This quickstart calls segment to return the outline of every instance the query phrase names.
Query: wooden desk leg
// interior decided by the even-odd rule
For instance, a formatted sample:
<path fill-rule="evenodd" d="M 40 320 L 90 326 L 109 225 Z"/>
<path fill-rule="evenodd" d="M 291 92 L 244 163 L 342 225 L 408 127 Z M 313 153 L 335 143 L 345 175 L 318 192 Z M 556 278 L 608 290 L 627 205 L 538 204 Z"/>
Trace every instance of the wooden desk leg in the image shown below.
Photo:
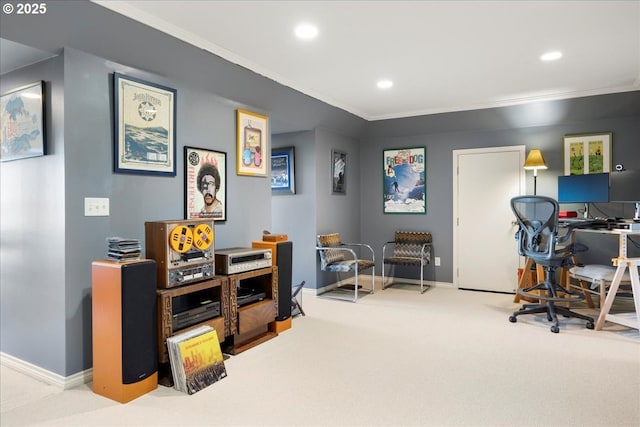
<path fill-rule="evenodd" d="M 526 287 L 527 283 L 528 272 L 530 271 L 533 264 L 533 260 L 531 258 L 527 258 L 523 270 L 522 274 L 519 279 L 518 283 L 518 287 L 517 290 L 518 290 L 522 289 Z M 521 299 L 521 295 L 517 293 L 517 291 L 516 292 L 514 299 L 514 303 L 518 303 Z"/>
<path fill-rule="evenodd" d="M 604 324 L 606 316 L 609 312 L 611 308 L 619 287 L 622 278 L 627 266 L 625 262 L 620 262 L 617 267 L 615 274 L 608 293 L 607 294 L 605 300 L 604 307 L 601 308 L 601 311 L 595 326 L 595 330 L 601 330 Z M 637 271 L 636 274 L 637 277 Z"/>

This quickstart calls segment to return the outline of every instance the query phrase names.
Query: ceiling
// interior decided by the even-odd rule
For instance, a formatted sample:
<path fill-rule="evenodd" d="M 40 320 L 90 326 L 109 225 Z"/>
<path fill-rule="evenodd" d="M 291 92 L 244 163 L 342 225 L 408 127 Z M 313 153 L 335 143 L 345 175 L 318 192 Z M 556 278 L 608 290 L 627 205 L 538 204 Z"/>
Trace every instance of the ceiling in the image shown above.
<path fill-rule="evenodd" d="M 377 120 L 526 103 L 531 101 L 568 98 L 640 89 L 640 1 L 254 1 L 115 1 L 92 0 L 97 4 L 141 22 L 320 100 L 368 120 Z M 293 37 L 294 26 L 301 22 L 314 23 L 320 31 L 316 39 L 303 41 Z M 552 62 L 542 62 L 539 56 L 550 50 L 562 50 L 563 58 Z M 393 80 L 393 87 L 382 91 L 375 83 L 383 78 Z"/>

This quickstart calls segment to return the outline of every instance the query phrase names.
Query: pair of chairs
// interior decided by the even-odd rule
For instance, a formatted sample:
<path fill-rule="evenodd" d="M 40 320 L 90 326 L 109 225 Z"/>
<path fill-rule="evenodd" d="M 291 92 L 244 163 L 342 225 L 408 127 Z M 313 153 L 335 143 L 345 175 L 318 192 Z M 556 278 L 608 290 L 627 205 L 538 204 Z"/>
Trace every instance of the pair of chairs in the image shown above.
<path fill-rule="evenodd" d="M 322 294 L 327 297 L 357 302 L 359 292 L 373 293 L 375 289 L 375 254 L 370 245 L 359 243 L 348 243 L 342 242 L 339 233 L 317 235 L 317 244 L 316 249 L 320 256 L 322 271 L 337 273 L 354 273 L 354 284 L 344 284 L 340 281 L 337 287 Z M 385 284 L 385 266 L 411 266 L 420 267 L 420 290 L 423 294 L 429 286 L 424 284 L 424 270 L 426 265 L 431 264 L 432 244 L 432 236 L 429 232 L 396 231 L 394 239 L 383 244 L 382 290 L 394 283 Z M 372 272 L 371 287 L 366 288 L 358 282 L 358 274 L 370 268 Z M 387 257 L 387 250 L 391 251 Z"/>

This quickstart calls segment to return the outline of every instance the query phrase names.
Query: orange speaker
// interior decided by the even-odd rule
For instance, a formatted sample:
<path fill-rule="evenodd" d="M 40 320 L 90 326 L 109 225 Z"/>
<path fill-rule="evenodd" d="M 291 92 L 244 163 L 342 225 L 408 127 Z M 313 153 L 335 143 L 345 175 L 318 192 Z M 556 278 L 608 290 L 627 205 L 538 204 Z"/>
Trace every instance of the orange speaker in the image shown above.
<path fill-rule="evenodd" d="M 122 403 L 130 401 L 158 387 L 157 367 L 158 363 L 157 345 L 156 274 L 156 263 L 152 260 L 136 260 L 121 263 L 114 261 L 93 261 L 92 266 L 92 316 L 93 350 L 93 392 Z"/>

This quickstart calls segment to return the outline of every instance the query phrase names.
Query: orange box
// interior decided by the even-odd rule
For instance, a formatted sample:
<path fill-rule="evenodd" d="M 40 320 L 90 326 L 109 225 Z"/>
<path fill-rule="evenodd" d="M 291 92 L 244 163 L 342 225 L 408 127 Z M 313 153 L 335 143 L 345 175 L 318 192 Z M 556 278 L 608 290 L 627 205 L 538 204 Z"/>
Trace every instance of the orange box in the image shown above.
<path fill-rule="evenodd" d="M 263 241 L 272 242 L 278 242 L 287 241 L 289 237 L 285 234 L 264 234 L 263 237 Z"/>

